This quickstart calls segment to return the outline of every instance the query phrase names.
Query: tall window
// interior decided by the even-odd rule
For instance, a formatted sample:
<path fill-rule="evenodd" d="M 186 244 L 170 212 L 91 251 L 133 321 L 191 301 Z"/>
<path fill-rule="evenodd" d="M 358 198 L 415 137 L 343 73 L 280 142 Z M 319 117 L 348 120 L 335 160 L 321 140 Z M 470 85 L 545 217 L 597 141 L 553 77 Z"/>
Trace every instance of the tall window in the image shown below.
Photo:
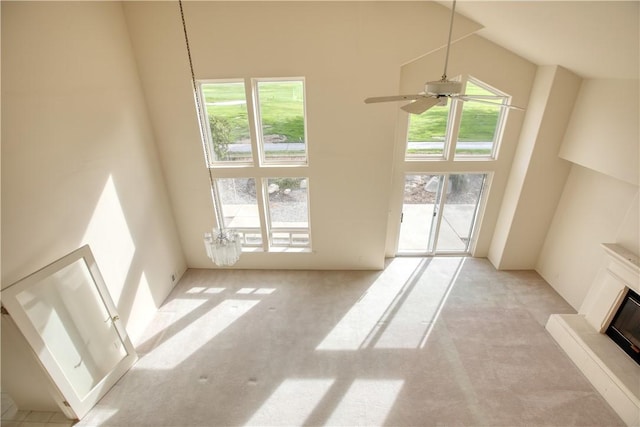
<path fill-rule="evenodd" d="M 268 251 L 285 248 L 310 248 L 309 199 L 309 181 L 306 175 L 307 149 L 304 78 L 280 78 L 275 79 L 253 79 L 207 80 L 198 82 L 202 119 L 205 124 L 205 148 L 211 173 L 214 178 L 214 203 L 218 204 L 221 217 L 216 219 L 219 225 L 237 230 L 242 238 L 243 247 Z"/>
<path fill-rule="evenodd" d="M 410 115 L 405 160 L 446 160 L 452 157 L 456 160 L 491 159 L 496 158 L 503 124 L 505 117 L 505 107 L 479 102 L 451 99 L 447 106 L 436 106 L 419 115 Z M 508 101 L 507 95 L 473 78 L 467 78 L 464 90 L 464 94 L 484 96 L 497 96 L 502 98 L 490 102 Z"/>

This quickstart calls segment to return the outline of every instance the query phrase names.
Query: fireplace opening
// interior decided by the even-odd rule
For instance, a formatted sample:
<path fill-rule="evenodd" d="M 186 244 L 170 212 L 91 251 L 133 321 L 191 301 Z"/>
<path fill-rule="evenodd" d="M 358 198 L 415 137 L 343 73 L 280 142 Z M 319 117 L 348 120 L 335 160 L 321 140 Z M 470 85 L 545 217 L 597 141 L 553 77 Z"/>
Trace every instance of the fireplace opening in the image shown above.
<path fill-rule="evenodd" d="M 606 332 L 623 350 L 640 365 L 640 296 L 630 288 Z"/>

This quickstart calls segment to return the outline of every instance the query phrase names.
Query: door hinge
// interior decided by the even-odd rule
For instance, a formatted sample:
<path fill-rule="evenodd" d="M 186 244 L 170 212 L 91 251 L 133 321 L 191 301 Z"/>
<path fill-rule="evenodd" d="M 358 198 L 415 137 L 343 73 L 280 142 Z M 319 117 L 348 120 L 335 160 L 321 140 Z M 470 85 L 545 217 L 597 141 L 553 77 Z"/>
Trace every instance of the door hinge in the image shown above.
<path fill-rule="evenodd" d="M 403 222 L 404 213 L 402 211 L 401 214 L 400 223 L 404 223 Z"/>
<path fill-rule="evenodd" d="M 6 308 L 4 306 L 0 306 L 0 313 L 3 315 L 10 315 Z"/>
<path fill-rule="evenodd" d="M 64 402 L 62 402 L 64 406 L 68 407 L 72 407 L 71 406 L 68 401 L 64 400 L 62 401 Z"/>

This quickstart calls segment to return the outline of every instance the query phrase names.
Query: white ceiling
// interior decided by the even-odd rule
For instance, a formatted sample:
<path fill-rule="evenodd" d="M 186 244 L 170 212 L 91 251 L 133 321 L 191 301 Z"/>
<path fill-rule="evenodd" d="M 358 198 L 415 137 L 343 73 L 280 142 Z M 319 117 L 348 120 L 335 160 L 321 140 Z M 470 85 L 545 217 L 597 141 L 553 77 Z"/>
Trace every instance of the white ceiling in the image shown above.
<path fill-rule="evenodd" d="M 560 65 L 585 78 L 616 78 L 639 79 L 640 27 L 640 1 L 544 1 L 500 0 L 492 1 L 460 0 L 456 5 L 456 11 L 484 26 L 477 34 L 539 65 Z M 443 5 L 451 8 L 451 1 L 438 1 Z"/>

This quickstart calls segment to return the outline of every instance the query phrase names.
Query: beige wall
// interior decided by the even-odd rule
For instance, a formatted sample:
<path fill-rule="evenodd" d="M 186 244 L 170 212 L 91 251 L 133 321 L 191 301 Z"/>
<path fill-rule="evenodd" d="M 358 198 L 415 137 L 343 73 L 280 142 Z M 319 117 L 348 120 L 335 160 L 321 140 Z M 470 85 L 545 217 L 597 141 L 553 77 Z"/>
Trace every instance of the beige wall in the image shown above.
<path fill-rule="evenodd" d="M 605 257 L 599 243 L 616 243 L 624 241 L 627 248 L 637 251 L 638 235 L 623 235 L 628 230 L 637 230 L 638 216 L 638 187 L 575 164 L 572 168 L 555 215 L 537 263 L 536 269 L 546 281 L 552 285 L 557 292 L 575 308 L 579 309 L 594 278 Z"/>
<path fill-rule="evenodd" d="M 640 253 L 638 179 L 638 157 L 640 142 L 638 138 L 638 81 L 584 80 L 560 152 L 562 157 L 574 162 L 536 265 L 536 270 L 575 308 L 579 308 L 603 259 L 603 253 L 599 243 L 618 243 L 636 253 Z M 628 88 L 631 92 L 625 93 L 624 88 Z"/>
<path fill-rule="evenodd" d="M 397 104 L 363 105 L 366 97 L 398 93 L 401 65 L 446 44 L 449 10 L 433 2 L 186 2 L 185 7 L 196 77 L 206 79 L 227 78 L 301 76 L 306 77 L 306 93 L 309 166 L 300 174 L 310 177 L 310 210 L 313 246 L 313 253 L 244 253 L 236 268 L 360 269 L 383 268 L 390 191 Z M 202 234 L 213 226 L 213 214 L 196 119 L 185 48 L 176 4 L 167 2 L 126 3 L 125 10 L 147 98 L 186 258 L 190 267 L 213 268 L 203 249 Z M 461 17 L 456 23 L 456 35 L 461 36 L 479 27 Z"/>
<path fill-rule="evenodd" d="M 86 243 L 90 245 L 124 324 L 135 341 L 172 288 L 171 273 L 182 274 L 185 266 L 156 151 L 121 5 L 115 2 L 2 2 L 2 289 Z M 24 383 L 24 376 L 4 363 L 6 352 L 16 348 L 2 334 L 2 388 L 11 394 L 10 383 Z M 40 388 L 32 387 L 35 400 Z M 37 409 L 37 401 L 29 409 Z"/>
<path fill-rule="evenodd" d="M 560 152 L 560 157 L 610 176 L 636 185 L 640 185 L 640 109 L 640 93 L 639 80 L 614 80 L 594 79 L 584 81 L 579 97 Z"/>
<path fill-rule="evenodd" d="M 504 198 L 488 255 L 493 265 L 500 269 L 533 269 L 569 172 L 570 164 L 557 156 L 562 143 L 566 125 L 569 120 L 580 87 L 581 79 L 570 71 L 558 66 L 540 66 L 537 70 L 531 99 L 527 107 L 527 113 L 504 193 Z"/>

